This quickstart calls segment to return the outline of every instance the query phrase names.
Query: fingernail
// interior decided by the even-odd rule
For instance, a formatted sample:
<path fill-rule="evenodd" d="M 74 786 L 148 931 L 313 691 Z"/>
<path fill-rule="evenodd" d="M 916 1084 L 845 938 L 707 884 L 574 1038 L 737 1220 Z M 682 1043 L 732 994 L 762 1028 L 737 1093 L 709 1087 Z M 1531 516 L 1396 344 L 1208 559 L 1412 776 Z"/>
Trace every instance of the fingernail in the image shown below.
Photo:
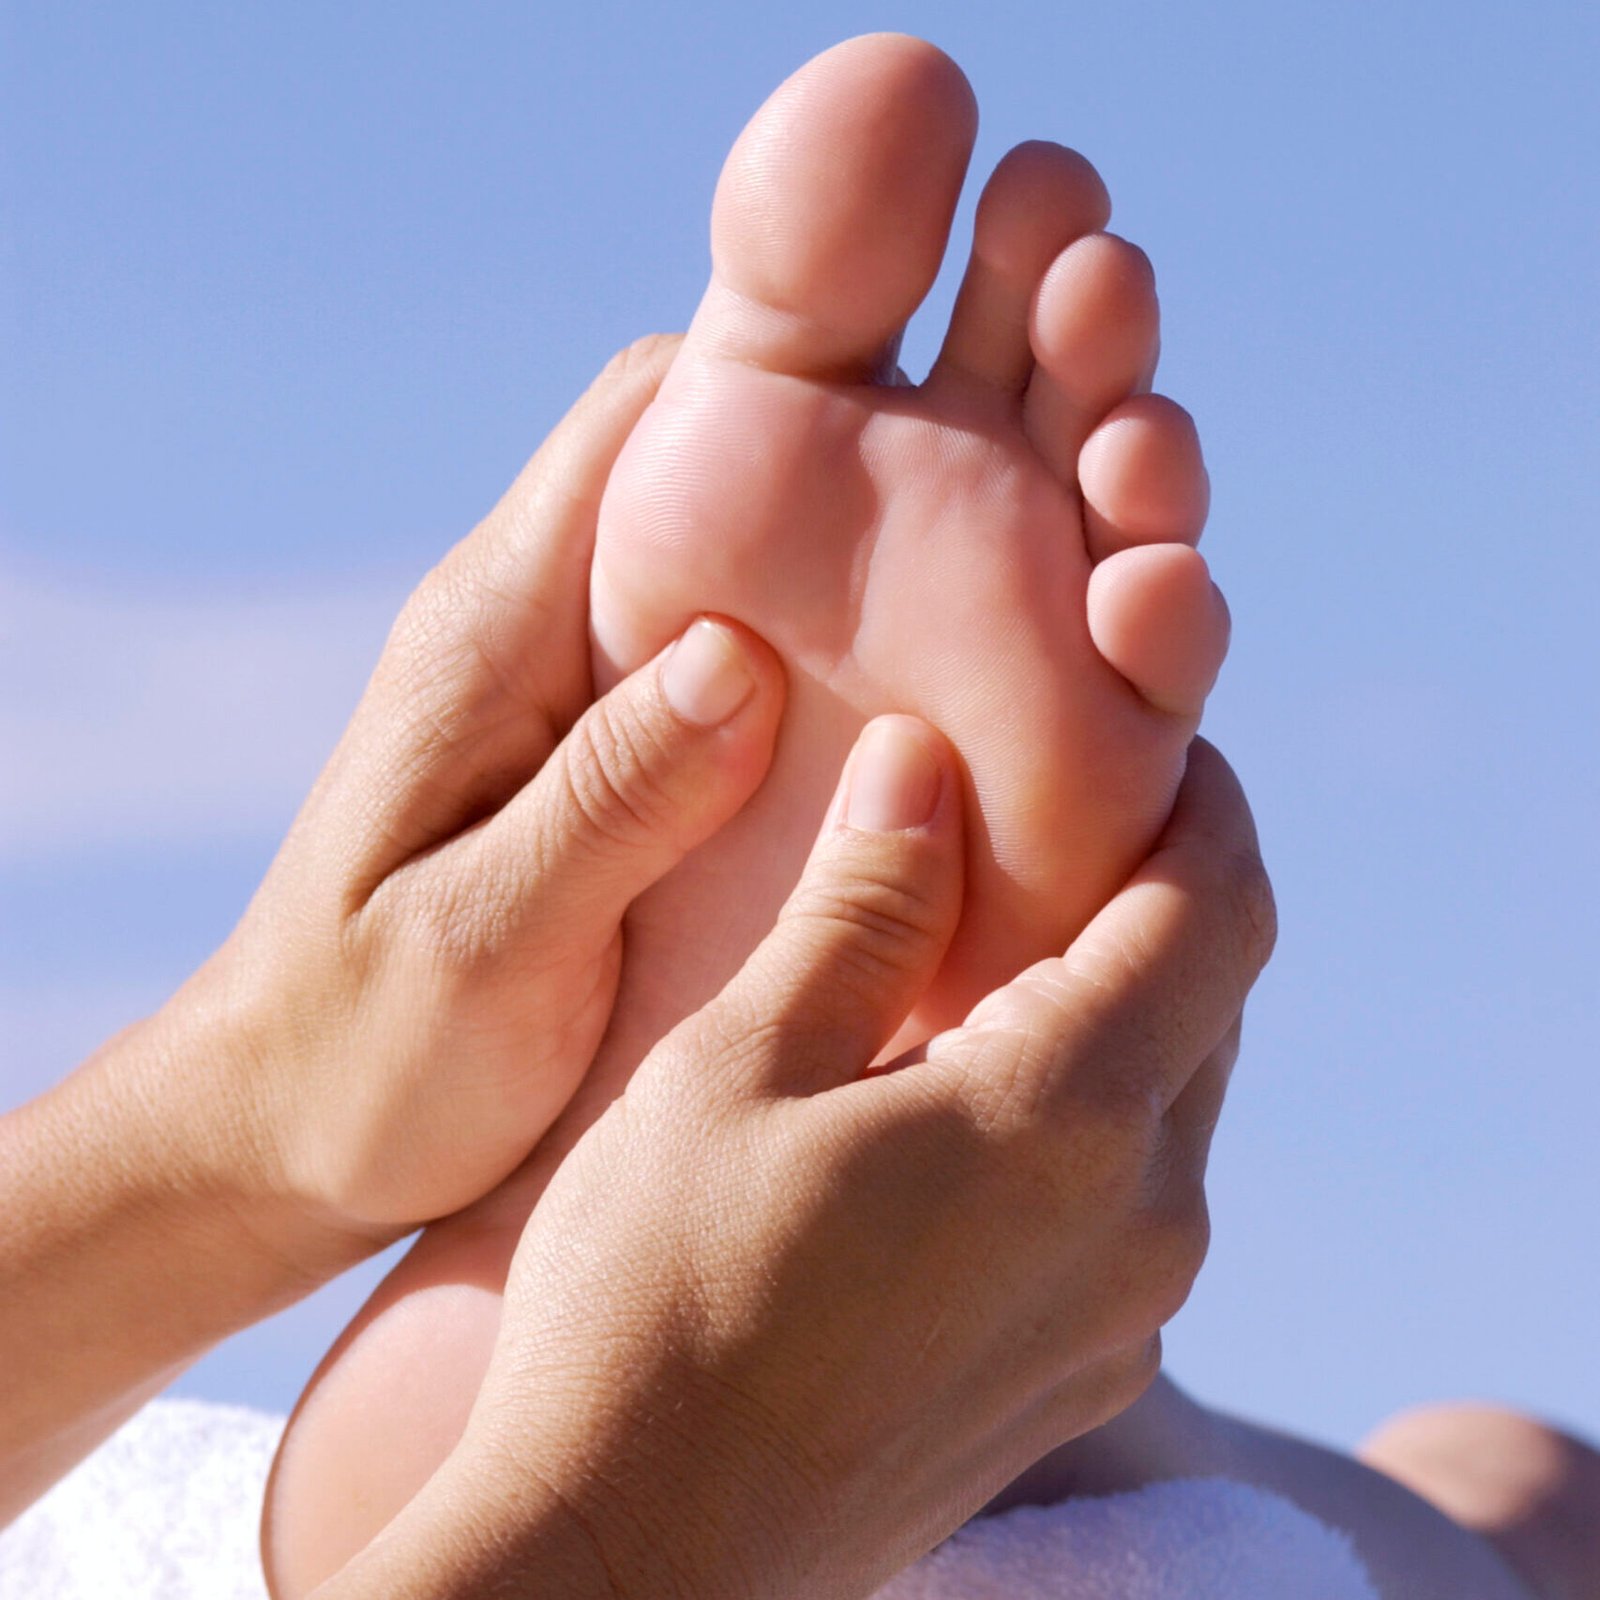
<path fill-rule="evenodd" d="M 862 736 L 852 766 L 845 818 L 848 826 L 866 831 L 889 832 L 921 827 L 931 819 L 939 796 L 942 771 L 932 749 L 914 725 L 901 718 L 883 718 L 869 725 Z"/>
<path fill-rule="evenodd" d="M 710 728 L 727 722 L 748 700 L 757 686 L 741 646 L 730 629 L 705 618 L 693 623 L 674 646 L 662 669 L 661 688 L 669 704 L 685 721 Z"/>

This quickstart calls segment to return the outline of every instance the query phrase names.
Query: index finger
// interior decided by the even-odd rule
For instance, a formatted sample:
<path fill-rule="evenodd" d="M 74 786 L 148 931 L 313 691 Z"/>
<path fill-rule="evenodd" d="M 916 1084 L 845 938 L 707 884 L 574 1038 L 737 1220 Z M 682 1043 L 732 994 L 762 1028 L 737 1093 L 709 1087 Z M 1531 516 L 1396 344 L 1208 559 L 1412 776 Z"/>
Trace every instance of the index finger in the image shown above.
<path fill-rule="evenodd" d="M 927 1066 L 956 1071 L 983 1101 L 1045 1110 L 1090 1102 L 1133 1105 L 1156 1119 L 1163 1115 L 1231 1029 L 1276 940 L 1276 914 L 1251 814 L 1238 781 L 1218 751 L 1196 739 L 1172 817 L 1148 859 L 1062 956 L 1040 962 L 980 1002 L 962 1027 L 940 1037 L 929 1049 Z"/>
<path fill-rule="evenodd" d="M 588 584 L 599 504 L 613 465 L 632 429 L 655 395 L 680 340 L 658 336 L 637 342 L 615 357 L 551 434 L 489 515 L 448 553 L 407 602 L 354 718 L 340 757 L 348 793 L 385 798 L 353 849 L 355 902 L 398 865 L 497 807 L 531 777 L 591 699 L 588 631 Z"/>

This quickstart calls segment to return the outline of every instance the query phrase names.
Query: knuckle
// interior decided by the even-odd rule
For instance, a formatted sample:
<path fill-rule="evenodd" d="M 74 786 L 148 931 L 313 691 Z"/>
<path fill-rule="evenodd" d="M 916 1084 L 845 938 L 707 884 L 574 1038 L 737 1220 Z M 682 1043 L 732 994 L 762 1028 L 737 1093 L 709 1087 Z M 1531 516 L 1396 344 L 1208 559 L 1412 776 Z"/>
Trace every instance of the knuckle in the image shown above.
<path fill-rule="evenodd" d="M 1156 1331 L 1149 1338 L 1137 1343 L 1118 1355 L 1109 1363 L 1106 1378 L 1107 1398 L 1114 1408 L 1110 1415 L 1119 1415 L 1143 1395 L 1159 1375 L 1162 1361 L 1163 1345 L 1160 1332 Z"/>
<path fill-rule="evenodd" d="M 510 943 L 516 927 L 516 891 L 489 862 L 476 858 L 472 872 L 422 872 L 406 869 L 389 877 L 370 901 L 363 920 L 370 929 L 379 918 L 385 924 L 385 962 L 408 971 L 410 984 L 426 975 L 437 1002 L 442 1005 L 446 994 L 472 986 Z"/>
<path fill-rule="evenodd" d="M 1082 1073 L 1071 1080 L 1072 1093 L 1067 1097 L 1072 1120 L 1093 1134 L 1102 1145 L 1121 1154 L 1130 1151 L 1147 1152 L 1161 1127 L 1166 1108 L 1166 1087 L 1160 1071 L 1145 1063 L 1146 1051 L 1124 1048 L 1114 1070 Z"/>
<path fill-rule="evenodd" d="M 1025 1022 L 1004 1028 L 989 1028 L 965 1036 L 962 1063 L 969 1115 L 979 1136 L 989 1144 L 1005 1148 L 1037 1142 L 1047 1092 L 1036 1067 L 1037 1043 Z"/>
<path fill-rule="evenodd" d="M 1070 1025 L 1070 1015 L 1053 1002 L 1039 1005 L 1018 1003 L 992 1011 L 977 1025 L 956 1031 L 943 1048 L 959 1060 L 971 1116 L 988 1138 L 1003 1143 L 1038 1143 L 1059 1156 L 1069 1150 L 1079 1170 L 1130 1171 L 1145 1159 L 1164 1113 L 1163 1089 L 1157 1073 L 1134 1070 L 1135 1062 L 1125 1059 L 1114 1072 L 1101 1070 L 1103 1062 L 1079 1060 L 1081 1038 Z"/>
<path fill-rule="evenodd" d="M 602 381 L 619 383 L 663 373 L 671 361 L 681 341 L 680 335 L 653 333 L 638 337 L 616 352 L 607 363 L 602 373 Z"/>
<path fill-rule="evenodd" d="M 1103 1119 L 1091 1114 L 1070 1130 L 1073 1135 L 1060 1161 L 1061 1175 L 1058 1182 L 1063 1208 L 1085 1209 L 1119 1227 L 1140 1226 L 1147 1208 L 1148 1174 L 1145 1141 L 1117 1123 L 1108 1126 Z"/>
<path fill-rule="evenodd" d="M 921 962 L 941 932 L 945 913 L 936 895 L 898 873 L 890 863 L 854 862 L 848 879 L 804 880 L 791 898 L 788 914 L 794 926 L 814 929 L 819 941 L 838 947 L 842 958 L 859 964 L 868 976 L 902 971 Z"/>
<path fill-rule="evenodd" d="M 1107 1213 L 1132 1214 L 1144 1209 L 1152 1153 L 1156 1146 L 1163 1112 L 1160 1090 L 1147 1078 L 1129 1071 L 1104 1074 L 1068 1073 L 1041 1098 L 1036 1120 L 1045 1143 L 1061 1152 L 1074 1187 L 1094 1194 L 1098 1206 Z"/>
<path fill-rule="evenodd" d="M 1149 1316 L 1157 1327 L 1171 1320 L 1186 1302 L 1204 1262 L 1210 1243 L 1209 1214 L 1202 1195 L 1197 1201 L 1147 1221 L 1141 1229 L 1139 1246 L 1140 1273 Z"/>
<path fill-rule="evenodd" d="M 1068 1084 L 1063 1088 L 1027 1063 L 1028 1045 L 1012 1042 L 1007 1049 L 972 1057 L 973 1077 L 966 1095 L 981 1136 L 991 1147 L 1004 1150 L 1006 1167 L 1036 1209 L 1071 1226 L 1090 1214 L 1121 1230 L 1160 1233 L 1151 1216 L 1152 1168 L 1162 1121 L 1158 1097 L 1131 1087 L 1109 1095 Z"/>
<path fill-rule="evenodd" d="M 458 608 L 458 580 L 447 560 L 429 573 L 405 600 L 390 630 L 382 658 L 384 668 L 403 682 L 418 675 L 448 649 L 449 631 L 446 621 Z"/>
<path fill-rule="evenodd" d="M 475 585 L 459 549 L 445 556 L 421 580 L 404 602 L 391 633 L 391 639 L 409 652 L 436 650 L 456 632 L 452 624 L 470 609 Z"/>
<path fill-rule="evenodd" d="M 1227 865 L 1227 891 L 1234 924 L 1239 930 L 1244 957 L 1253 971 L 1260 972 L 1271 958 L 1277 940 L 1278 922 L 1275 898 L 1271 883 L 1260 855 L 1252 850 L 1239 850 L 1231 856 Z"/>
<path fill-rule="evenodd" d="M 485 708 L 497 700 L 517 706 L 535 699 L 518 673 L 516 653 L 497 647 L 497 633 L 487 620 L 505 598 L 482 569 L 458 550 L 439 563 L 408 597 L 391 629 L 378 670 L 399 691 L 401 714 L 418 707 L 435 725 L 432 732 L 449 743 L 461 728 L 483 717 Z"/>
<path fill-rule="evenodd" d="M 666 778 L 669 753 L 658 732 L 644 719 L 609 699 L 598 702 L 575 728 L 562 768 L 566 797 L 584 845 L 606 849 L 626 849 L 667 832 L 675 812 Z"/>
<path fill-rule="evenodd" d="M 922 937 L 930 930 L 936 918 L 936 899 L 897 851 L 850 851 L 835 874 L 819 874 L 801 883 L 797 896 L 799 910 L 856 926 L 882 929 L 890 936 Z"/>

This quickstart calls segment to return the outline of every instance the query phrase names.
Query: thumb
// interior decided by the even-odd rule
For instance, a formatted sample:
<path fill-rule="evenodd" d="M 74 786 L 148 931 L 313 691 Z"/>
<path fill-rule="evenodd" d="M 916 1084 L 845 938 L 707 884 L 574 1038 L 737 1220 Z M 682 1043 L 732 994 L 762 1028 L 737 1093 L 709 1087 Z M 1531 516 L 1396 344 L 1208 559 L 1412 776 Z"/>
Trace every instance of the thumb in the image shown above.
<path fill-rule="evenodd" d="M 938 731 L 910 716 L 885 716 L 867 725 L 854 748 L 808 864 L 772 931 L 721 995 L 687 1024 L 678 1041 L 692 1057 L 708 1053 L 748 1055 L 753 1040 L 759 1053 L 744 1062 L 744 1076 L 756 1089 L 772 1094 L 808 1094 L 859 1078 L 884 1047 L 935 976 L 960 916 L 963 883 L 962 785 L 954 754 Z"/>
<path fill-rule="evenodd" d="M 591 705 L 532 780 L 480 832 L 468 870 L 523 886 L 516 900 L 543 940 L 564 939 L 579 948 L 609 941 L 629 904 L 737 812 L 759 785 L 770 764 L 784 695 L 784 675 L 774 651 L 750 631 L 722 619 L 700 618 L 664 652 Z"/>

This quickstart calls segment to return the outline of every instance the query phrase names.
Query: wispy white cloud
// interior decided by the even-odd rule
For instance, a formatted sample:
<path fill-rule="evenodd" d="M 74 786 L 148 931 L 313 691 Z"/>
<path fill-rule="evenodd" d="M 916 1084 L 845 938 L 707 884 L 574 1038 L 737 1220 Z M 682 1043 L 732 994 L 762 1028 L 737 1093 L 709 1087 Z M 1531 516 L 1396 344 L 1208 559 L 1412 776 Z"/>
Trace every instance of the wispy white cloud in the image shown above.
<path fill-rule="evenodd" d="M 390 578 L 316 594 L 117 594 L 53 579 L 0 577 L 0 865 L 125 844 L 164 844 L 247 836 L 282 829 L 330 749 L 356 701 L 404 591 Z"/>
<path fill-rule="evenodd" d="M 46 1090 L 121 1028 L 158 1008 L 167 997 L 158 984 L 68 973 L 58 980 L 24 985 L 0 981 L 0 1113 Z"/>

